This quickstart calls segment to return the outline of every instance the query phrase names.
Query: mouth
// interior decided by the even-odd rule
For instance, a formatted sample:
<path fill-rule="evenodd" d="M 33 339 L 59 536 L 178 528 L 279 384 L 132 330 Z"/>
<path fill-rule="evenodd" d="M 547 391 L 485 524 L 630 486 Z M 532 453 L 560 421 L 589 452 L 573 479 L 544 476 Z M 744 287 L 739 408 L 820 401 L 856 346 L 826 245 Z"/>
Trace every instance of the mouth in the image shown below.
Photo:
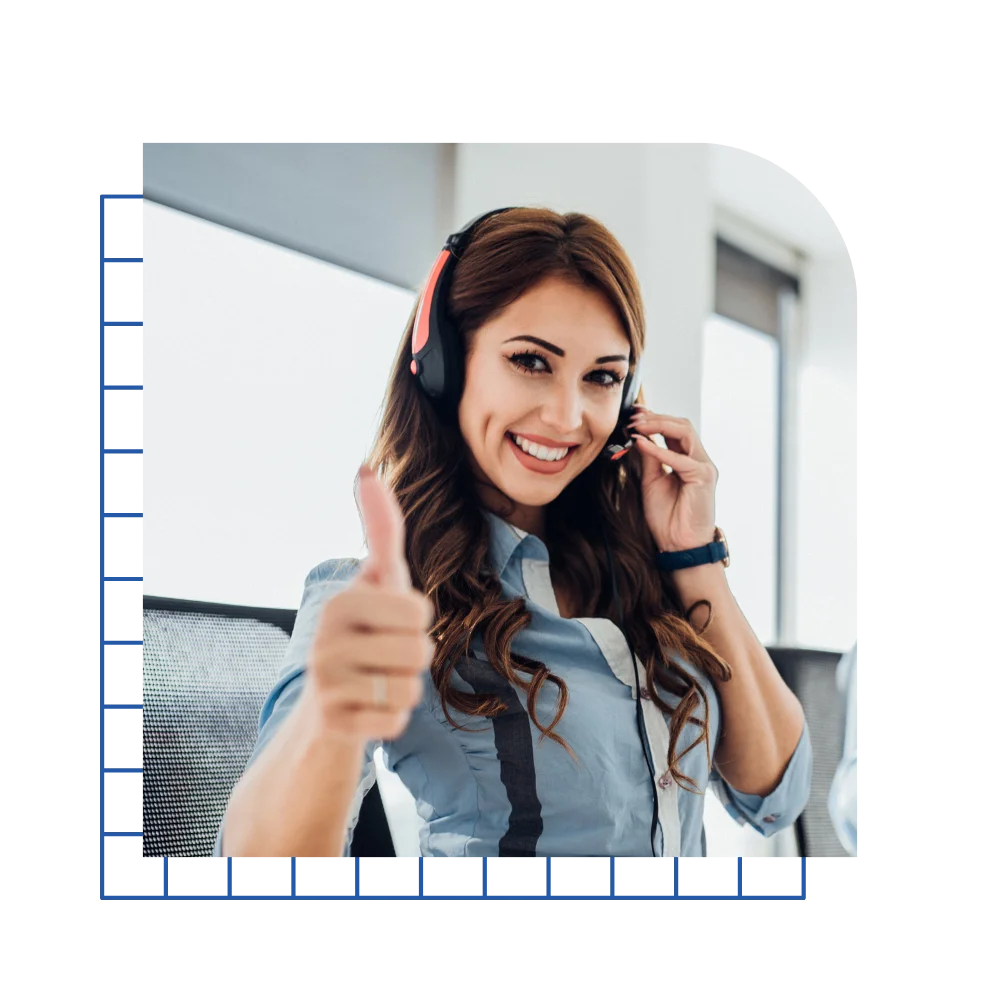
<path fill-rule="evenodd" d="M 544 474 L 555 474 L 565 469 L 573 455 L 579 446 L 575 445 L 566 449 L 544 448 L 535 444 L 520 436 L 507 432 L 505 436 L 513 453 L 523 466 L 532 471 Z M 525 451 L 518 442 L 518 438 L 528 447 L 538 453 L 533 455 Z"/>

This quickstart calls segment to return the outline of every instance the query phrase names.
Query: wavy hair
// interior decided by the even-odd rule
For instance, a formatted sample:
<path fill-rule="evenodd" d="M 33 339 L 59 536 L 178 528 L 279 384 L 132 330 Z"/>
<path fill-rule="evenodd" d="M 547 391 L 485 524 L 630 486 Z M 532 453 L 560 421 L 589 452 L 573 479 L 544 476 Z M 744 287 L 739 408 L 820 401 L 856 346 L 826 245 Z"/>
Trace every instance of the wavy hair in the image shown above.
<path fill-rule="evenodd" d="M 430 669 L 446 718 L 457 729 L 470 731 L 453 720 L 449 706 L 467 714 L 491 718 L 507 710 L 503 698 L 465 693 L 451 685 L 452 670 L 469 654 L 473 635 L 480 634 L 491 666 L 511 684 L 527 693 L 528 715 L 545 738 L 554 739 L 578 762 L 571 746 L 555 731 L 568 703 L 567 685 L 540 661 L 511 652 L 512 639 L 532 620 L 524 599 L 506 600 L 489 557 L 490 534 L 459 427 L 424 394 L 409 369 L 416 304 L 403 334 L 389 380 L 374 444 L 366 462 L 392 489 L 401 507 L 406 531 L 406 555 L 414 585 L 432 599 L 436 617 L 430 633 L 437 646 Z M 643 515 L 640 460 L 632 453 L 616 463 L 596 459 L 551 502 L 546 517 L 551 573 L 572 592 L 577 616 L 617 618 L 604 548 L 603 526 L 615 557 L 618 590 L 625 620 L 619 623 L 645 667 L 647 689 L 656 706 L 671 717 L 668 769 L 679 785 L 698 792 L 694 782 L 679 770 L 678 737 L 689 721 L 701 732 L 680 757 L 703 742 L 710 759 L 708 702 L 699 682 L 677 659 L 696 665 L 715 683 L 730 679 L 730 668 L 692 626 L 689 617 L 697 604 L 708 604 L 709 624 L 712 606 L 704 600 L 684 611 L 669 575 L 655 566 L 656 547 Z M 543 208 L 518 208 L 481 221 L 454 270 L 446 307 L 469 355 L 476 330 L 542 280 L 553 276 L 602 292 L 615 309 L 631 345 L 631 371 L 645 346 L 645 320 L 637 278 L 624 250 L 604 225 L 582 213 L 559 214 Z M 558 707 L 552 723 L 543 726 L 536 714 L 538 692 L 546 681 L 559 689 Z M 656 685 L 680 699 L 673 707 L 662 698 Z M 694 716 L 700 699 L 706 717 Z"/>

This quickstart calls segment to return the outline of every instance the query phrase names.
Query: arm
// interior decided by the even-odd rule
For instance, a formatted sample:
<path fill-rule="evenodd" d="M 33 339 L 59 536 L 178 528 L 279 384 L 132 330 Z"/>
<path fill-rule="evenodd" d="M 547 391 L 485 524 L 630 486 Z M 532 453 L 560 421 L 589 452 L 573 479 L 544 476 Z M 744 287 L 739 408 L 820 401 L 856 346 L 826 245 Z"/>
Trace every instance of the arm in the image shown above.
<path fill-rule="evenodd" d="M 796 697 L 785 684 L 766 650 L 756 637 L 731 592 L 721 562 L 673 571 L 672 579 L 684 609 L 701 600 L 709 600 L 712 607 L 712 621 L 702 636 L 732 668 L 731 680 L 716 685 L 724 723 L 715 752 L 715 767 L 728 784 L 738 791 L 765 796 L 776 788 L 799 743 L 804 731 L 804 713 Z M 693 626 L 700 630 L 708 616 L 707 609 L 701 606 L 693 612 Z"/>
<path fill-rule="evenodd" d="M 276 721 L 277 729 L 235 786 L 226 812 L 220 854 L 235 856 L 339 856 L 343 854 L 353 805 L 365 759 L 365 743 L 354 744 L 330 737 L 329 727 L 324 727 L 314 711 L 310 698 L 297 698 L 284 719 Z"/>
<path fill-rule="evenodd" d="M 230 797 L 214 853 L 232 856 L 341 856 L 347 832 L 351 806 L 365 762 L 365 741 L 345 739 L 323 723 L 314 691 L 310 690 L 307 665 L 326 600 L 346 587 L 357 569 L 351 560 L 329 560 L 314 567 L 306 577 L 300 606 L 279 673 L 279 679 L 262 708 L 257 741 L 244 772 Z"/>
<path fill-rule="evenodd" d="M 732 595 L 721 562 L 674 570 L 671 580 L 684 610 L 704 599 L 712 604 L 711 624 L 701 635 L 732 668 L 732 679 L 717 686 L 723 726 L 715 749 L 715 769 L 735 792 L 756 797 L 767 796 L 784 784 L 796 786 L 797 795 L 788 802 L 802 809 L 808 792 L 811 752 L 804 714 L 798 700 L 782 680 L 766 650 L 757 639 Z M 710 460 L 690 420 L 653 413 L 638 403 L 630 422 L 633 437 L 642 456 L 642 491 L 644 513 L 658 552 L 682 551 L 703 545 L 713 537 L 715 525 L 715 490 L 719 472 Z M 693 612 L 695 628 L 702 629 L 709 613 L 703 605 Z M 654 443 L 649 434 L 662 435 L 667 448 Z"/>

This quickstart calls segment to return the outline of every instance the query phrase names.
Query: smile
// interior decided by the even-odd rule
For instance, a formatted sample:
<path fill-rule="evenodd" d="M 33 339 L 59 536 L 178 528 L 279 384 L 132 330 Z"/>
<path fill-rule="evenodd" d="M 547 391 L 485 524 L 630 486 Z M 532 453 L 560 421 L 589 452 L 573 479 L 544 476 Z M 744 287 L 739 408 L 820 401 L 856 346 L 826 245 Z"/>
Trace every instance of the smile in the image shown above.
<path fill-rule="evenodd" d="M 561 471 L 567 466 L 571 456 L 578 446 L 557 449 L 543 447 L 520 436 L 507 433 L 505 436 L 513 452 L 523 466 L 532 471 L 550 474 Z"/>

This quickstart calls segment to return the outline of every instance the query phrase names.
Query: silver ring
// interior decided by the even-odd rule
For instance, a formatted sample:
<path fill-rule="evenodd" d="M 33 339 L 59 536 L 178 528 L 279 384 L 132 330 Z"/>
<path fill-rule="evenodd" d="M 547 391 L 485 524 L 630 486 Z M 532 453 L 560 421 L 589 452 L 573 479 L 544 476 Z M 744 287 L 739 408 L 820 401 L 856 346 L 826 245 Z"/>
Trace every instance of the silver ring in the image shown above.
<path fill-rule="evenodd" d="M 387 687 L 386 678 L 381 674 L 374 674 L 372 679 L 374 688 L 374 702 L 377 707 L 384 707 L 387 703 Z"/>

